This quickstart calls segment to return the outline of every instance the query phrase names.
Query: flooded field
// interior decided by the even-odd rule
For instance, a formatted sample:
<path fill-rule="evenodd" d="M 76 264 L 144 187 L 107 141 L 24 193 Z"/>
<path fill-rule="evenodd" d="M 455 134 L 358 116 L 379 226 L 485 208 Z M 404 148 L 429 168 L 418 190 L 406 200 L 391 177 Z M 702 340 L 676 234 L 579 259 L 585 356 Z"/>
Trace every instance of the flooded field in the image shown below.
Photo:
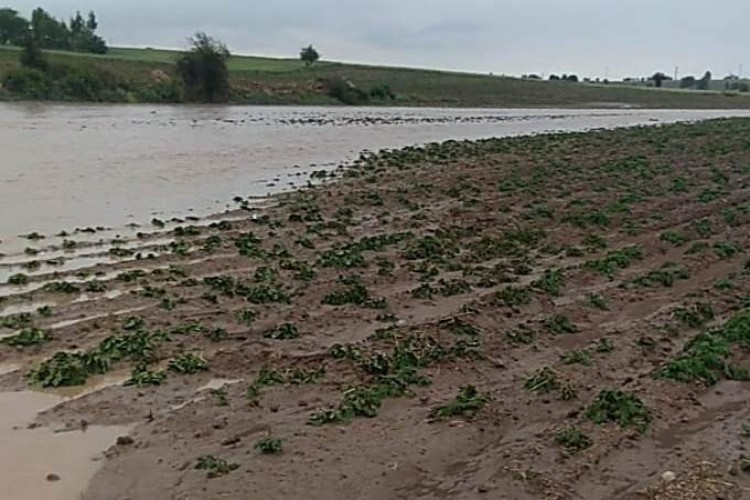
<path fill-rule="evenodd" d="M 740 500 L 750 485 L 723 472 L 734 463 L 744 470 L 744 445 L 737 437 L 748 417 L 745 357 L 734 344 L 750 333 L 748 238 L 750 207 L 746 187 L 750 154 L 747 120 L 723 120 L 704 124 L 438 145 L 375 155 L 342 170 L 341 181 L 264 200 L 263 195 L 307 184 L 313 171 L 332 168 L 364 151 L 442 140 L 661 123 L 733 115 L 726 112 L 393 110 L 254 108 L 49 107 L 0 105 L 0 240 L 0 409 L 0 455 L 8 464 L 0 479 L 13 485 L 2 498 L 92 499 L 239 498 L 255 493 L 270 498 L 331 498 L 332 483 L 360 498 L 388 498 L 401 491 L 413 498 L 476 498 L 477 492 L 504 491 L 513 499 L 574 498 L 664 498 L 662 488 L 695 488 Z M 713 326 L 725 370 L 694 368 L 690 340 Z M 671 484 L 660 482 L 664 470 L 678 478 Z M 620 419 L 620 404 L 631 409 Z"/>
<path fill-rule="evenodd" d="M 348 159 L 356 158 L 362 150 L 401 147 L 425 142 L 656 123 L 729 116 L 748 116 L 748 111 L 545 110 L 476 110 L 248 107 L 167 107 L 115 105 L 71 106 L 34 103 L 28 104 L 0 104 L 0 148 L 3 152 L 0 175 L 0 253 L 14 253 L 27 246 L 17 236 L 35 231 L 45 235 L 87 227 L 106 227 L 124 231 L 126 224 L 147 224 L 154 217 L 164 219 L 221 212 L 231 206 L 233 196 L 256 197 L 306 184 L 311 171 L 330 168 Z"/>

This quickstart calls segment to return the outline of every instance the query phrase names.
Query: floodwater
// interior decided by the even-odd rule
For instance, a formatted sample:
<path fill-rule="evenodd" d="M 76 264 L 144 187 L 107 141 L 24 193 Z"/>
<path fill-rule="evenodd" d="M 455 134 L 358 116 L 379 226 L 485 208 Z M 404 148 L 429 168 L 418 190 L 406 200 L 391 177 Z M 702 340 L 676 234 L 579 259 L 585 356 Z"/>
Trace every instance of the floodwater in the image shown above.
<path fill-rule="evenodd" d="M 39 412 L 46 410 L 63 401 L 61 396 L 26 391 L 0 393 L 0 455 L 2 492 L 0 496 L 3 500 L 27 500 L 34 499 L 57 500 L 78 500 L 95 473 L 103 463 L 103 452 L 113 445 L 118 437 L 129 433 L 129 427 L 116 427 L 90 426 L 83 430 L 57 430 L 47 427 L 29 427 Z"/>
<path fill-rule="evenodd" d="M 0 253 L 13 254 L 29 244 L 18 236 L 35 230 L 48 236 L 80 227 L 105 226 L 124 231 L 132 223 L 148 225 L 151 218 L 213 214 L 235 206 L 233 196 L 260 196 L 306 184 L 309 171 L 328 168 L 357 157 L 362 150 L 375 150 L 450 139 L 475 138 L 660 123 L 730 116 L 750 116 L 746 111 L 552 110 L 391 109 L 298 107 L 98 105 L 56 105 L 40 103 L 2 103 L 0 113 Z"/>

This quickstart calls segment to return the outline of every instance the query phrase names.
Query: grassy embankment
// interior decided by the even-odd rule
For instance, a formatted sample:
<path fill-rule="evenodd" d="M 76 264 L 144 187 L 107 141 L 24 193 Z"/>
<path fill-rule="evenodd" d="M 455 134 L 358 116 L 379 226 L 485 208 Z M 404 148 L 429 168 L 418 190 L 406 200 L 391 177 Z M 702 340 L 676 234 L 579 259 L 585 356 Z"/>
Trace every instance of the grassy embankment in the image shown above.
<path fill-rule="evenodd" d="M 636 88 L 613 84 L 607 85 L 561 82 L 533 81 L 476 74 L 346 64 L 323 61 L 308 69 L 300 60 L 236 56 L 229 63 L 233 90 L 232 102 L 260 104 L 333 104 L 337 102 L 323 93 L 318 81 L 340 77 L 348 79 L 364 90 L 380 85 L 388 85 L 396 95 L 396 99 L 386 103 L 393 105 L 485 107 L 611 107 L 627 106 L 647 108 L 698 108 L 711 109 L 750 108 L 750 96 L 717 92 L 679 91 Z M 126 90 L 112 98 L 125 101 L 129 95 L 135 100 L 143 100 L 138 91 L 154 83 L 153 73 L 156 69 L 171 74 L 178 52 L 162 50 L 113 48 L 106 56 L 76 53 L 49 52 L 50 62 L 97 68 L 115 75 Z M 0 78 L 17 65 L 17 49 L 1 48 L 0 53 Z M 370 104 L 382 104 L 379 100 Z"/>

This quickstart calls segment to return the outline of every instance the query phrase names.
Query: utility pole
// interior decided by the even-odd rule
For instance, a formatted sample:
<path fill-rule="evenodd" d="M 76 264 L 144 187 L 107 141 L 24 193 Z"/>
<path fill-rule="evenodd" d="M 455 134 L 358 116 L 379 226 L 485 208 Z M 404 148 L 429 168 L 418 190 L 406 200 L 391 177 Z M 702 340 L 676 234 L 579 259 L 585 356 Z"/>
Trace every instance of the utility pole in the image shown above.
<path fill-rule="evenodd" d="M 674 77 L 674 81 L 677 81 L 678 79 L 679 71 L 679 67 L 677 66 L 675 66 Z"/>

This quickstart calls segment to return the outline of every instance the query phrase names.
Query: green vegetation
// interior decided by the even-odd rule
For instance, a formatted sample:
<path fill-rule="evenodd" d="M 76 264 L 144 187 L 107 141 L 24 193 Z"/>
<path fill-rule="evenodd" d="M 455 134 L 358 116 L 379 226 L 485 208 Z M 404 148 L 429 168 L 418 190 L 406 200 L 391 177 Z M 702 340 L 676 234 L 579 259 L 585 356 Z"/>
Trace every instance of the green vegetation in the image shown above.
<path fill-rule="evenodd" d="M 742 349 L 750 343 L 750 311 L 742 311 L 718 328 L 700 333 L 688 342 L 681 354 L 667 364 L 657 375 L 661 377 L 682 382 L 701 382 L 707 385 L 713 385 L 723 379 L 738 380 L 750 380 L 750 371 L 733 363 L 732 356 L 733 351 Z"/>
<path fill-rule="evenodd" d="M 230 463 L 226 460 L 217 458 L 211 455 L 208 455 L 199 457 L 195 466 L 196 470 L 206 471 L 209 479 L 217 478 L 226 475 L 239 468 L 239 465 L 235 463 Z"/>
<path fill-rule="evenodd" d="M 191 48 L 177 60 L 177 72 L 182 82 L 186 100 L 191 101 L 215 103 L 227 101 L 230 93 L 229 78 L 229 73 L 226 62 L 230 55 L 229 51 L 225 45 L 202 32 L 198 32 L 190 41 Z"/>
<path fill-rule="evenodd" d="M 587 261 L 584 265 L 584 267 L 598 272 L 606 276 L 611 279 L 614 279 L 615 274 L 618 270 L 627 268 L 635 262 L 643 259 L 643 253 L 640 247 L 636 246 L 630 246 L 619 250 L 608 253 L 604 258 L 595 260 Z"/>
<path fill-rule="evenodd" d="M 487 395 L 481 393 L 472 384 L 461 388 L 455 400 L 445 405 L 439 406 L 432 410 L 431 415 L 434 418 L 449 418 L 459 416 L 473 416 L 484 408 L 489 399 Z"/>
<path fill-rule="evenodd" d="M 15 347 L 26 347 L 40 345 L 52 340 L 52 335 L 47 331 L 34 328 L 28 328 L 15 335 L 1 339 L 0 343 Z"/>
<path fill-rule="evenodd" d="M 635 429 L 642 433 L 646 430 L 651 420 L 651 415 L 648 409 L 641 400 L 631 394 L 619 390 L 609 389 L 603 389 L 597 397 L 589 406 L 586 411 L 586 417 L 593 422 L 599 424 L 603 424 L 609 422 L 614 422 L 623 427 L 630 427 Z"/>
<path fill-rule="evenodd" d="M 572 426 L 561 430 L 556 433 L 555 438 L 556 443 L 563 447 L 568 451 L 574 453 L 586 450 L 591 447 L 593 443 L 591 439 L 578 428 Z"/>
<path fill-rule="evenodd" d="M 201 356 L 191 353 L 182 354 L 171 360 L 168 365 L 169 370 L 179 374 L 183 374 L 188 375 L 197 373 L 208 370 L 208 364 Z"/>
<path fill-rule="evenodd" d="M 255 443 L 254 448 L 263 454 L 269 455 L 278 454 L 282 452 L 283 443 L 282 439 L 271 436 L 266 436 Z"/>

